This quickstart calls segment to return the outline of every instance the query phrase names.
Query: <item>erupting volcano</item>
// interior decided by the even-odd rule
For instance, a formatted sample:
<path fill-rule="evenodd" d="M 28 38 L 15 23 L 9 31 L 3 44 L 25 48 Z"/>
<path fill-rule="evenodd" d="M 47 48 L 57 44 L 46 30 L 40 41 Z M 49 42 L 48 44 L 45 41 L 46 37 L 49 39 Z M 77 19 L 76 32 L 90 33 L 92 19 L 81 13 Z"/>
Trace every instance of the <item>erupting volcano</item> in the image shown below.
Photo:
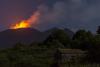
<path fill-rule="evenodd" d="M 26 21 L 24 20 L 20 22 L 15 24 L 15 25 L 11 27 L 11 29 L 15 29 L 24 28 L 28 28 L 32 26 Z"/>
<path fill-rule="evenodd" d="M 29 28 L 34 24 L 35 25 L 39 19 L 40 15 L 40 12 L 39 11 L 35 11 L 37 12 L 33 13 L 33 15 L 29 18 L 26 20 L 22 20 L 22 21 L 11 25 L 10 28 L 10 29 L 14 29 L 25 28 Z"/>

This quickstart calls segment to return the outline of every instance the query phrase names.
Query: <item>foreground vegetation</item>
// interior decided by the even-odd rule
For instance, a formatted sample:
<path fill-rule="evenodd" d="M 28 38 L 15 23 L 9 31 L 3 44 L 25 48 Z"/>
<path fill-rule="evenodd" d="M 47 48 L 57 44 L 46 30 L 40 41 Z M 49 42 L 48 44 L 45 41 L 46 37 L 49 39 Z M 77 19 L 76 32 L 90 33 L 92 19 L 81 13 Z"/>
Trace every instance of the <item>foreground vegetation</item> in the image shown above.
<path fill-rule="evenodd" d="M 94 36 L 90 31 L 80 30 L 75 33 L 72 38 L 66 34 L 66 32 L 62 30 L 57 30 L 52 32 L 52 34 L 42 43 L 33 43 L 29 45 L 25 45 L 25 44 L 18 43 L 11 48 L 8 48 L 0 50 L 0 67 L 76 67 L 74 66 L 79 67 L 100 67 L 100 38 L 100 27 L 98 27 L 97 32 Z M 61 53 L 59 50 L 60 49 L 79 49 L 85 51 L 87 51 L 86 56 L 82 58 L 79 62 L 68 62 L 64 63 L 60 62 L 62 58 Z"/>

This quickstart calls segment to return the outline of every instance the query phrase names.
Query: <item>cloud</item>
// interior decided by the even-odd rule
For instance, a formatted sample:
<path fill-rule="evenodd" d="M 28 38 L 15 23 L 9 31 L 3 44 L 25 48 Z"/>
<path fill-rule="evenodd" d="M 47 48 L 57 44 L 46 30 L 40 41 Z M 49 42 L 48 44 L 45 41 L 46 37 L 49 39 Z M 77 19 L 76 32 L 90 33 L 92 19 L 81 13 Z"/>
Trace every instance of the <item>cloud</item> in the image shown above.
<path fill-rule="evenodd" d="M 42 12 L 41 13 L 41 17 L 38 23 L 40 23 L 37 25 L 43 28 L 44 27 L 45 28 L 47 24 L 48 28 L 50 25 L 50 27 L 55 26 L 60 23 L 66 19 L 67 19 L 66 15 L 67 17 L 67 13 L 65 9 L 66 9 L 66 3 L 59 1 L 61 2 L 56 2 L 51 9 L 49 6 L 45 5 L 41 5 L 38 7 L 38 11 Z"/>
<path fill-rule="evenodd" d="M 42 30 L 50 28 L 56 26 L 61 27 L 59 26 L 63 27 L 67 27 L 73 29 L 78 29 L 83 28 L 88 29 L 94 31 L 95 31 L 96 26 L 98 26 L 100 21 L 100 0 L 25 0 L 17 1 L 19 0 L 12 1 L 14 0 L 6 1 L 2 1 L 4 0 L 0 1 L 1 4 L 0 5 L 2 7 L 0 13 L 1 17 L 0 15 L 0 21 L 1 27 L 0 25 L 0 30 L 5 28 L 9 28 L 9 25 L 16 22 L 24 19 L 28 19 L 31 15 L 31 13 L 35 11 L 39 11 L 41 15 L 40 14 L 39 20 L 36 26 L 35 27 L 39 29 L 43 29 Z M 33 26 L 34 28 L 34 25 Z"/>
<path fill-rule="evenodd" d="M 60 26 L 71 27 L 69 28 L 75 29 L 84 28 L 88 29 L 87 28 L 91 30 L 95 30 L 92 28 L 97 28 L 95 27 L 99 24 L 100 20 L 99 21 L 100 17 L 100 9 L 99 5 L 100 7 L 100 1 L 98 0 L 93 1 L 95 0 L 83 0 L 85 1 L 81 0 L 66 0 L 64 1 L 58 1 L 55 3 L 54 3 L 52 8 L 46 5 L 41 5 L 38 7 L 38 11 L 39 9 L 42 13 L 41 17 L 39 21 L 39 24 L 36 26 L 38 27 L 42 29 L 42 28 L 45 29 L 45 27 Z M 96 24 L 95 22 L 96 20 Z"/>

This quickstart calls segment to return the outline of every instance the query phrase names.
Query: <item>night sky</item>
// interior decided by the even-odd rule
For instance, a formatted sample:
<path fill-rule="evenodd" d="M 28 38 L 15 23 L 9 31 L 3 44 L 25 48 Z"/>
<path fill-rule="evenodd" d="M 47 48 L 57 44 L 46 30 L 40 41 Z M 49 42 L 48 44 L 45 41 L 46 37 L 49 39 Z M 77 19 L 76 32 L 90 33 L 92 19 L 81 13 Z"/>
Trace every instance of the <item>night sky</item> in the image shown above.
<path fill-rule="evenodd" d="M 3 30 L 8 29 L 11 24 L 17 22 L 21 20 L 27 19 L 29 17 L 37 10 L 38 10 L 42 11 L 43 15 L 42 13 L 41 20 L 40 18 L 38 24 L 34 26 L 34 25 L 32 26 L 40 30 L 44 30 L 54 27 L 63 27 L 68 28 L 75 31 L 76 30 L 80 29 L 84 29 L 91 30 L 93 32 L 95 32 L 98 25 L 99 27 L 100 23 L 100 0 L 0 0 L 0 31 Z"/>

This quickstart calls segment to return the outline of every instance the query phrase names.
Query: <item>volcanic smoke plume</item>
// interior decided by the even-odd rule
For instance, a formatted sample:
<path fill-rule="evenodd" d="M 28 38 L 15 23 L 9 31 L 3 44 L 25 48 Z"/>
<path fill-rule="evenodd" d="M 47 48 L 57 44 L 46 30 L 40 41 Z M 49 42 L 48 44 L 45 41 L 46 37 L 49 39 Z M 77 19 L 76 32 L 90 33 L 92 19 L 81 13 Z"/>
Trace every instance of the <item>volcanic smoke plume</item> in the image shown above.
<path fill-rule="evenodd" d="M 66 13 L 65 8 L 66 10 L 65 6 L 67 6 L 64 4 L 67 4 L 61 1 L 59 2 L 55 2 L 57 3 L 53 4 L 53 6 L 51 9 L 48 5 L 44 4 L 39 4 L 41 5 L 37 6 L 37 10 L 35 11 L 31 17 L 25 20 L 23 20 L 21 21 L 11 25 L 10 28 L 13 29 L 24 28 L 28 28 L 34 26 L 34 27 L 40 29 L 44 29 L 42 28 L 46 29 L 58 24 L 59 23 L 61 23 L 61 21 L 66 20 Z"/>
<path fill-rule="evenodd" d="M 23 20 L 17 23 L 11 25 L 10 29 L 14 29 L 23 28 L 28 28 L 32 26 L 32 25 L 37 23 L 39 19 L 40 15 L 40 13 L 41 12 L 37 11 L 35 12 L 34 12 L 32 16 L 29 18 L 25 20 Z"/>

